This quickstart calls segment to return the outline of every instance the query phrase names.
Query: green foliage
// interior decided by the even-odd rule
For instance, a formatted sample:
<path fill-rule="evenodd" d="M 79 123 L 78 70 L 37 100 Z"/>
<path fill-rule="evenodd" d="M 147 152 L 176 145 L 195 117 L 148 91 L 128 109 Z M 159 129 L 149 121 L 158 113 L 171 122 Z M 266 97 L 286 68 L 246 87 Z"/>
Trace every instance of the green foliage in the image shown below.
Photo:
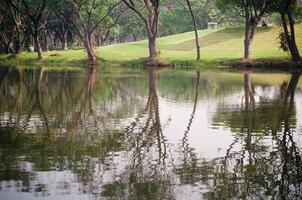
<path fill-rule="evenodd" d="M 143 21 L 134 13 L 129 10 L 128 10 L 124 12 L 123 15 L 118 18 L 117 23 L 118 27 L 119 27 L 117 32 L 115 33 L 118 35 L 124 37 L 131 35 L 136 38 L 133 39 L 135 40 L 140 38 L 144 38 L 147 36 Z"/>
<path fill-rule="evenodd" d="M 80 25 L 80 21 L 82 20 L 87 23 L 87 28 L 89 32 L 93 29 L 97 28 L 98 26 L 109 27 L 113 25 L 114 24 L 112 19 L 109 14 L 109 10 L 116 4 L 117 0 L 97 0 L 99 1 L 93 0 L 85 0 L 84 2 L 82 1 L 73 1 L 75 6 L 79 9 L 81 17 L 77 17 L 77 21 L 75 24 L 78 29 L 82 29 L 84 28 Z"/>

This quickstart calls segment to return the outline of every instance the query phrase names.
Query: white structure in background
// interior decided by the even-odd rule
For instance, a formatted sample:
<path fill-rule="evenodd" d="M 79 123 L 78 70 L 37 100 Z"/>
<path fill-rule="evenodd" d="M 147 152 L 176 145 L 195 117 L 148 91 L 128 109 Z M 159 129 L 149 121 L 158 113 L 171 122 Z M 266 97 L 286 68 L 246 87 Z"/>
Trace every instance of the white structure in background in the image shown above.
<path fill-rule="evenodd" d="M 298 0 L 298 4 L 299 4 L 301 8 L 302 6 L 302 0 Z"/>
<path fill-rule="evenodd" d="M 216 22 L 208 22 L 207 27 L 209 29 L 218 29 L 219 27 L 218 23 Z"/>

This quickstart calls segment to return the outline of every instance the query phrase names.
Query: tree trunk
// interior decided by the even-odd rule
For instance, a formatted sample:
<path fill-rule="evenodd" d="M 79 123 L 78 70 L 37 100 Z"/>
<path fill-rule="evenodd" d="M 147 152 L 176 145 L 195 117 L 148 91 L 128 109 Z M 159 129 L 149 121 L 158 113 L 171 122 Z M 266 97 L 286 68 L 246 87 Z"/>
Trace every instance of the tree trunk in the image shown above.
<path fill-rule="evenodd" d="M 158 56 L 158 52 L 156 46 L 156 35 L 155 37 L 153 36 L 149 36 L 149 57 L 152 61 L 153 60 Z"/>
<path fill-rule="evenodd" d="M 89 65 L 93 65 L 97 64 L 97 58 L 95 53 L 94 50 L 91 39 L 91 36 L 87 35 L 89 34 L 85 34 L 84 42 L 84 46 L 85 46 L 88 58 L 87 62 Z"/>
<path fill-rule="evenodd" d="M 288 20 L 289 20 L 290 31 L 289 33 L 288 26 L 286 18 L 285 13 L 281 13 L 281 15 L 282 23 L 286 40 L 291 56 L 291 59 L 294 61 L 298 61 L 301 59 L 298 48 L 296 44 L 295 36 L 294 21 L 292 18 L 290 11 L 287 11 Z"/>
<path fill-rule="evenodd" d="M 250 59 L 251 56 L 250 51 L 250 46 L 254 38 L 255 33 L 257 25 L 257 23 L 255 22 L 250 22 L 252 23 L 248 23 L 246 27 L 244 43 L 244 59 Z"/>
<path fill-rule="evenodd" d="M 101 35 L 96 35 L 96 42 L 98 47 L 102 45 L 101 44 L 100 39 Z"/>
<path fill-rule="evenodd" d="M 261 9 L 259 12 L 259 13 L 255 10 L 256 8 L 255 2 L 248 0 L 246 0 L 244 1 L 245 5 L 244 13 L 245 17 L 245 29 L 244 48 L 244 59 L 250 59 L 251 55 L 250 50 L 250 46 L 254 38 L 255 32 L 258 24 L 261 19 L 265 13 L 267 9 L 267 5 L 268 5 L 267 1 L 263 1 L 263 4 Z"/>
<path fill-rule="evenodd" d="M 200 47 L 198 37 L 198 33 L 197 29 L 196 20 L 194 14 L 192 10 L 190 1 L 188 0 L 186 0 L 188 6 L 192 19 L 194 29 L 195 35 L 195 39 L 197 54 L 197 60 L 200 60 Z"/>
<path fill-rule="evenodd" d="M 68 31 L 65 31 L 62 37 L 62 50 L 67 50 L 68 48 L 67 32 Z"/>
<path fill-rule="evenodd" d="M 15 52 L 14 50 L 15 54 L 19 54 L 21 50 L 22 45 L 21 32 L 19 27 L 17 27 L 17 39 L 15 43 Z"/>
<path fill-rule="evenodd" d="M 101 45 L 103 46 L 109 35 L 110 31 L 110 29 L 108 30 L 107 31 L 104 37 L 103 38 L 101 34 Z M 111 44 L 111 43 L 110 42 L 110 44 Z"/>
<path fill-rule="evenodd" d="M 36 50 L 38 54 L 38 59 L 41 60 L 43 59 L 43 54 L 41 46 L 39 39 L 38 34 L 35 34 L 34 37 L 34 42 L 36 49 Z"/>
<path fill-rule="evenodd" d="M 45 51 L 48 51 L 49 49 L 48 38 L 47 37 L 47 33 L 45 30 L 44 35 L 44 39 L 45 47 Z"/>
<path fill-rule="evenodd" d="M 248 5 L 245 5 L 245 30 L 244 47 L 244 59 L 249 59 L 250 57 L 250 43 L 249 36 L 251 31 L 250 26 L 251 17 L 249 11 Z"/>
<path fill-rule="evenodd" d="M 11 52 L 14 53 L 14 48 L 13 50 L 11 46 L 12 42 L 12 37 L 14 36 L 9 36 L 11 37 L 7 39 L 4 35 L 1 34 L 0 36 L 0 40 L 2 44 L 3 44 L 5 49 L 5 53 L 8 54 Z"/>
<path fill-rule="evenodd" d="M 293 51 L 293 61 L 299 61 L 301 59 L 300 55 L 299 50 L 296 43 L 295 29 L 294 25 L 295 23 L 293 19 L 290 11 L 288 9 L 287 13 L 289 21 L 289 23 L 291 34 L 291 40 Z"/>
<path fill-rule="evenodd" d="M 136 34 L 132 33 L 133 39 L 133 41 L 137 41 L 137 37 Z"/>
<path fill-rule="evenodd" d="M 249 59 L 250 57 L 250 43 L 249 36 L 250 32 L 249 34 L 250 31 L 248 26 L 246 26 L 245 32 L 244 47 L 244 59 Z"/>

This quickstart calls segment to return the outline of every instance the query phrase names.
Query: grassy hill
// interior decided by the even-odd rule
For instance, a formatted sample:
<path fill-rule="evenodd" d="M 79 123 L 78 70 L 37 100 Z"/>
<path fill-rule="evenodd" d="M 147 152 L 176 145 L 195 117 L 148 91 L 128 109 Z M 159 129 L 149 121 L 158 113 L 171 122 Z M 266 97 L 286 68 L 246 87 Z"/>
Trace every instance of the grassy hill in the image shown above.
<path fill-rule="evenodd" d="M 243 48 L 244 28 L 224 28 L 226 29 L 210 30 L 199 30 L 199 37 L 201 48 L 202 64 L 217 64 L 217 62 L 224 60 L 234 60 L 242 58 L 243 54 Z M 160 59 L 178 63 L 196 64 L 195 59 L 196 55 L 194 33 L 192 32 L 188 32 L 186 33 L 158 38 L 158 46 L 160 50 Z M 128 63 L 132 64 L 148 56 L 147 40 L 142 41 L 111 45 L 97 48 L 98 56 L 103 60 L 114 63 L 119 63 L 123 64 Z M 259 27 L 257 30 L 254 41 L 251 48 L 252 58 L 289 58 L 288 54 L 278 48 L 278 35 L 280 31 L 280 27 L 274 26 L 272 27 Z M 69 64 L 78 63 L 86 59 L 86 55 L 84 49 L 77 49 L 79 50 L 57 51 L 52 51 L 46 52 L 44 62 L 48 64 Z M 22 53 L 17 59 L 13 58 L 8 59 L 8 57 L 4 55 L 0 55 L 0 60 L 5 62 L 10 60 L 10 62 L 29 63 L 37 62 L 37 57 L 36 53 Z M 300 49 L 302 49 L 302 24 L 296 25 L 297 43 Z M 61 56 L 49 56 L 56 53 L 61 54 Z"/>

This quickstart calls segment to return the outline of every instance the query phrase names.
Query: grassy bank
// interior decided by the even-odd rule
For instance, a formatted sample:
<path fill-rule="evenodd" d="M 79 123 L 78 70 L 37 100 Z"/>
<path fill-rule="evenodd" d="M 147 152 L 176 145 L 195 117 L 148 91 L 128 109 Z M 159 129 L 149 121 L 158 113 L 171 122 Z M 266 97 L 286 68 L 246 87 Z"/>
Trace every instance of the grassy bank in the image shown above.
<path fill-rule="evenodd" d="M 168 61 L 176 65 L 191 65 L 206 66 L 210 67 L 217 66 L 220 61 L 234 61 L 242 58 L 243 52 L 243 46 L 244 28 L 225 28 L 227 29 L 209 30 L 203 30 L 199 31 L 202 59 L 199 63 L 195 61 L 196 54 L 195 49 L 194 33 L 190 32 L 164 37 L 158 38 L 158 46 L 160 50 L 160 59 Z M 148 56 L 147 40 L 142 41 L 112 45 L 97 48 L 97 53 L 101 62 L 106 62 L 111 64 L 132 65 L 138 64 L 141 60 Z M 255 39 L 252 45 L 251 50 L 253 58 L 276 59 L 288 59 L 289 55 L 278 48 L 279 44 L 277 38 L 281 28 L 276 26 L 274 27 L 259 27 L 256 34 Z M 79 50 L 55 51 L 44 52 L 44 65 L 78 65 L 85 63 L 86 55 L 84 48 Z M 5 55 L 0 55 L 0 63 L 15 65 L 35 65 L 42 64 L 37 61 L 37 53 L 22 53 L 17 58 Z M 296 25 L 297 39 L 297 43 L 300 49 L 302 49 L 302 34 L 302 24 Z M 52 55 L 57 54 L 56 57 Z"/>

